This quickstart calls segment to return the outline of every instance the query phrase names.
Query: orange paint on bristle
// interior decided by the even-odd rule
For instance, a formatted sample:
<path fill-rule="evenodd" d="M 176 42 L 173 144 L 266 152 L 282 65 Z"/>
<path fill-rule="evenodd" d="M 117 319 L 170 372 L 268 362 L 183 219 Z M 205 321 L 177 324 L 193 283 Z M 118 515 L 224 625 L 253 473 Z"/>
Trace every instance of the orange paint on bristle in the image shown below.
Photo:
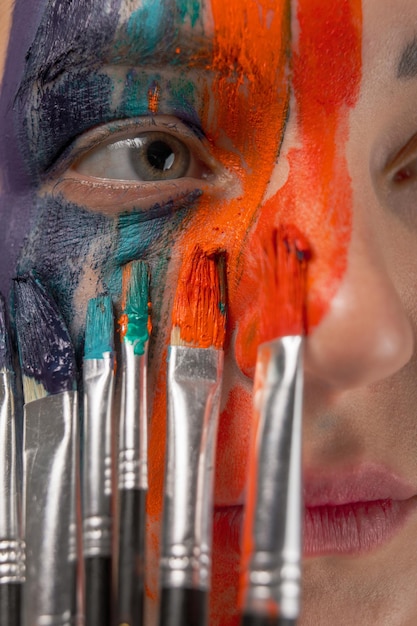
<path fill-rule="evenodd" d="M 225 336 L 225 324 L 226 320 L 224 302 L 221 297 L 225 289 L 221 286 L 222 280 L 219 271 L 222 262 L 218 263 L 223 255 L 206 253 L 197 245 L 190 256 L 186 258 L 181 269 L 172 314 L 173 329 L 170 343 L 201 348 L 213 347 L 219 349 L 223 348 Z"/>
<path fill-rule="evenodd" d="M 121 299 L 120 303 L 121 305 L 122 313 L 118 320 L 118 331 L 120 334 L 121 340 L 123 340 L 126 334 L 128 327 L 128 316 L 124 312 L 126 308 L 127 298 L 130 284 L 131 276 L 131 264 L 129 263 L 123 267 L 122 274 L 122 286 Z"/>
<path fill-rule="evenodd" d="M 154 84 L 148 91 L 148 108 L 151 113 L 156 114 L 158 113 L 159 107 L 160 92 L 160 88 L 158 84 Z"/>

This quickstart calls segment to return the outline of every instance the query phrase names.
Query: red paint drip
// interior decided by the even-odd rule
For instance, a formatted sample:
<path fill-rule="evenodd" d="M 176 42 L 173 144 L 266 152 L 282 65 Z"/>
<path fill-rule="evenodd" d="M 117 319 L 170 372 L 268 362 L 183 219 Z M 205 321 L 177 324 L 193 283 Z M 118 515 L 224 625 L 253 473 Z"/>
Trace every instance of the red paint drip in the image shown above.
<path fill-rule="evenodd" d="M 305 308 L 307 267 L 310 256 L 310 250 L 306 239 L 294 225 L 283 225 L 274 231 L 268 245 L 264 250 L 264 254 L 260 278 L 264 286 L 261 294 L 262 300 L 258 303 L 260 312 L 259 344 L 282 336 L 305 334 L 306 329 Z"/>

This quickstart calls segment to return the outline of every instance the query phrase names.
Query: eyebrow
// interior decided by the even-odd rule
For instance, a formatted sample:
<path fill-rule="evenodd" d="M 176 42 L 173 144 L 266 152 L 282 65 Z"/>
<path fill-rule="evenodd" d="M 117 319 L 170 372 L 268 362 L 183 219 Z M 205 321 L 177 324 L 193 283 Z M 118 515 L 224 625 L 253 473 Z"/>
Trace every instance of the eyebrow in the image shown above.
<path fill-rule="evenodd" d="M 417 36 L 415 36 L 413 40 L 408 43 L 405 47 L 402 53 L 397 69 L 397 79 L 408 79 L 417 77 Z"/>

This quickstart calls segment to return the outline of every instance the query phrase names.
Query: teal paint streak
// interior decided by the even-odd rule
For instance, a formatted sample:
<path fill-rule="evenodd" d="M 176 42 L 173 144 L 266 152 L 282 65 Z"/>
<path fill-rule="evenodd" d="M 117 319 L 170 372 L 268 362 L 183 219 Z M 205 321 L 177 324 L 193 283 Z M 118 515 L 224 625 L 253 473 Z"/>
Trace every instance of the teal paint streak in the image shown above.
<path fill-rule="evenodd" d="M 105 353 L 113 352 L 114 346 L 114 322 L 111 298 L 110 296 L 102 296 L 91 299 L 88 303 L 86 321 L 84 356 L 85 359 L 102 359 Z"/>
<path fill-rule="evenodd" d="M 200 127 L 200 121 L 196 111 L 196 86 L 194 82 L 181 77 L 177 79 L 169 82 L 169 94 L 167 98 L 167 104 L 168 110 L 179 116 L 182 119 L 192 120 L 196 126 Z"/>
<path fill-rule="evenodd" d="M 149 113 L 148 106 L 148 90 L 151 80 L 157 80 L 157 78 L 151 77 L 151 78 L 142 72 L 138 72 L 135 70 L 130 70 L 126 77 L 122 98 L 122 103 L 120 109 L 119 114 L 128 117 L 133 117 L 146 115 Z"/>
<path fill-rule="evenodd" d="M 149 278 L 147 264 L 142 261 L 134 261 L 131 266 L 130 284 L 129 284 L 126 303 L 125 313 L 127 317 L 127 329 L 123 339 L 134 346 L 134 354 L 138 356 L 143 355 L 145 351 L 145 345 L 149 338 L 148 325 Z"/>
<path fill-rule="evenodd" d="M 201 0 L 176 0 L 177 11 L 178 11 L 180 18 L 183 23 L 184 23 L 188 17 L 192 26 L 194 26 L 200 16 L 201 10 Z"/>
<path fill-rule="evenodd" d="M 148 0 L 142 6 L 132 13 L 126 26 L 125 35 L 123 45 L 128 47 L 133 53 L 142 51 L 145 52 L 152 52 L 163 37 L 167 27 L 167 20 L 170 16 L 168 10 L 168 3 L 162 1 Z"/>

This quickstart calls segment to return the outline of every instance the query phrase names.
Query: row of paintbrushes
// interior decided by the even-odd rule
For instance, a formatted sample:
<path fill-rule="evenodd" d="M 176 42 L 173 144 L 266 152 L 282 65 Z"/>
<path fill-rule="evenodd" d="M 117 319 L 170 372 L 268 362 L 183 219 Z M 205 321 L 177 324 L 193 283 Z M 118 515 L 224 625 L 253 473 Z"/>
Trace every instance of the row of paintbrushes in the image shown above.
<path fill-rule="evenodd" d="M 82 428 L 79 424 L 77 377 L 74 350 L 60 311 L 40 282 L 32 275 L 15 280 L 15 321 L 24 399 L 23 446 L 23 531 L 19 522 L 18 472 L 19 460 L 14 413 L 15 386 L 11 352 L 3 305 L 0 317 L 0 404 L 0 487 L 5 500 L 0 512 L 0 623 L 11 626 L 74 625 L 79 607 L 79 587 L 83 580 L 85 626 L 105 626 L 112 623 L 134 626 L 144 625 L 146 495 L 148 487 L 147 444 L 147 350 L 150 331 L 149 276 L 147 264 L 137 260 L 125 267 L 121 317 L 119 321 L 121 347 L 118 367 L 121 391 L 118 424 L 114 417 L 115 366 L 114 319 L 111 297 L 105 295 L 92 299 L 88 304 L 84 347 Z M 226 321 L 225 254 L 218 252 L 210 254 L 196 247 L 181 273 L 174 302 L 167 380 L 167 444 L 160 568 L 160 626 L 207 625 L 211 556 L 211 529 L 215 447 L 221 388 Z M 242 623 L 247 626 L 295 623 L 299 609 L 301 538 L 301 350 L 304 321 L 305 278 L 307 254 L 299 236 L 290 229 L 278 229 L 272 245 L 275 282 L 283 307 L 280 324 L 299 331 L 267 342 L 259 347 L 254 392 L 254 431 L 249 472 L 247 509 L 243 540 Z M 82 551 L 78 545 L 80 507 L 82 511 Z M 118 512 L 114 520 L 112 503 L 116 483 Z M 114 455 L 114 441 L 118 441 L 118 453 Z M 83 553 L 83 568 L 78 557 Z"/>

